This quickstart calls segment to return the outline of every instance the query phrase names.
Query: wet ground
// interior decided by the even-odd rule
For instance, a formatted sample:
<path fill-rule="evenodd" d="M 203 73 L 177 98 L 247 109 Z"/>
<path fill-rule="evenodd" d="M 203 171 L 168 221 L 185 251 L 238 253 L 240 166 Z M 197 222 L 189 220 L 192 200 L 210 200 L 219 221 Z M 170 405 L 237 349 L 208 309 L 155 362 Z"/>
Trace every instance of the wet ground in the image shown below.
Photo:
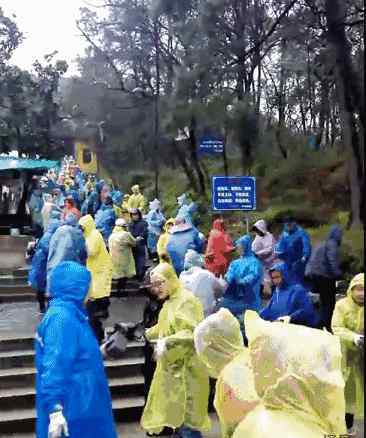
<path fill-rule="evenodd" d="M 30 303 L 24 302 L 18 303 L 0 304 L 0 339 L 17 336 L 28 336 L 34 332 L 42 317 L 38 310 L 38 304 L 35 302 Z M 144 306 L 147 299 L 141 295 L 141 297 L 117 298 L 111 298 L 110 313 L 110 317 L 106 322 L 105 327 L 111 327 L 116 322 L 137 322 L 142 319 Z"/>

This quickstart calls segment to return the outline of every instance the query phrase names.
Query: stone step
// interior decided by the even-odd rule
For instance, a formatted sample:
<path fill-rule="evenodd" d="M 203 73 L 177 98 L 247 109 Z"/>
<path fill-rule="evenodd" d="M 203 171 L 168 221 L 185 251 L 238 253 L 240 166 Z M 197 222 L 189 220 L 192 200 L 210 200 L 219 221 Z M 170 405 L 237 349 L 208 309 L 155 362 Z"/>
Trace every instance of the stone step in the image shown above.
<path fill-rule="evenodd" d="M 0 436 L 3 434 L 16 433 L 15 438 L 18 434 L 34 431 L 36 416 L 36 410 L 33 408 L 27 408 L 23 409 L 15 409 L 4 413 L 2 412 L 0 416 Z M 113 400 L 112 405 L 115 418 L 122 418 L 126 421 L 136 420 L 140 416 L 145 403 L 145 400 L 143 396 L 133 396 L 125 398 L 117 398 Z"/>
<path fill-rule="evenodd" d="M 0 292 L 0 304 L 4 304 L 19 303 L 23 302 L 24 303 L 35 302 L 36 300 L 36 294 L 33 292 L 24 293 L 16 294 L 12 293 L 8 294 L 4 294 Z"/>
<path fill-rule="evenodd" d="M 33 350 L 34 346 L 34 336 L 27 336 L 23 337 L 17 336 L 12 337 L 0 337 L 0 356 L 1 358 L 1 353 L 6 352 L 13 352 L 15 353 L 19 351 L 29 350 Z"/>
<path fill-rule="evenodd" d="M 19 277 L 11 275 L 1 275 L 0 278 L 0 289 L 2 285 L 3 286 L 9 286 L 7 285 L 14 286 L 27 286 L 27 277 Z"/>
<path fill-rule="evenodd" d="M 17 367 L 4 369 L 0 369 L 0 388 L 4 389 L 8 388 L 18 388 L 35 384 L 36 371 L 34 367 Z M 105 367 L 108 378 L 117 378 L 122 376 L 127 377 L 141 375 L 143 364 L 144 366 L 144 357 L 133 357 L 131 358 L 127 357 L 122 359 L 110 361 L 105 361 Z"/>
<path fill-rule="evenodd" d="M 0 388 L 0 409 L 1 415 L 14 409 L 14 405 L 19 409 L 25 409 L 29 407 L 35 406 L 35 401 L 36 391 L 33 385 L 16 388 Z M 112 398 L 114 399 L 121 398 L 125 399 L 129 397 L 142 396 L 144 395 L 144 379 L 143 375 L 137 375 L 135 376 L 128 376 L 126 377 L 122 376 L 109 379 L 109 386 Z"/>
<path fill-rule="evenodd" d="M 28 367 L 33 366 L 34 362 L 35 355 L 35 351 L 31 347 L 30 349 L 18 350 L 14 350 L 0 351 L 0 369 L 6 369 L 15 367 L 17 368 Z M 125 354 L 126 358 L 130 358 L 143 357 L 144 353 L 143 349 L 145 345 L 142 343 L 134 342 L 130 342 L 127 347 Z"/>
<path fill-rule="evenodd" d="M 28 284 L 24 283 L 22 284 L 16 284 L 18 285 L 10 284 L 1 284 L 0 287 L 0 298 L 2 295 L 6 295 L 15 294 L 13 295 L 20 294 L 26 294 L 30 293 L 34 295 L 35 297 L 35 292 Z"/>

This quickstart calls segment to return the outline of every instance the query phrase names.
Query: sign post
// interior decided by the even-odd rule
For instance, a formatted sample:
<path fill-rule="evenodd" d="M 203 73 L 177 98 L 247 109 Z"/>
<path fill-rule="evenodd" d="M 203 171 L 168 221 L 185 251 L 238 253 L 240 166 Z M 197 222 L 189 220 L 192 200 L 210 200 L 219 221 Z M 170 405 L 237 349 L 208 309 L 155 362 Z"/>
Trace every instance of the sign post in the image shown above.
<path fill-rule="evenodd" d="M 224 140 L 221 136 L 211 135 L 205 135 L 200 139 L 199 146 L 199 153 L 216 154 L 222 154 L 224 150 Z"/>
<path fill-rule="evenodd" d="M 253 177 L 242 176 L 238 177 L 230 177 L 214 176 L 212 179 L 212 207 L 214 211 L 252 211 L 256 209 L 256 179 Z"/>

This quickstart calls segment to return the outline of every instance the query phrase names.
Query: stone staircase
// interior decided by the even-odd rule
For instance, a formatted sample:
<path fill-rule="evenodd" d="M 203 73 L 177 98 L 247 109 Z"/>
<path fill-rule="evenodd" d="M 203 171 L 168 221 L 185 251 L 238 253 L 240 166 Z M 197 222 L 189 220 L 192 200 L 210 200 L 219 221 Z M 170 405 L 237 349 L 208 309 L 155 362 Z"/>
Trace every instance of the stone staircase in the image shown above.
<path fill-rule="evenodd" d="M 32 337 L 13 337 L 15 338 L 0 339 L 0 437 L 34 437 L 36 415 L 35 406 L 35 383 L 36 371 L 34 367 L 34 358 L 35 354 L 33 348 L 34 341 Z M 111 361 L 105 361 L 106 372 L 108 376 L 114 411 L 116 421 L 136 421 L 141 415 L 144 404 L 144 378 L 142 372 L 142 366 L 144 362 L 143 344 L 135 342 L 130 342 L 123 359 Z"/>
<path fill-rule="evenodd" d="M 35 292 L 28 284 L 28 268 L 20 268 L 13 270 L 0 270 L 0 304 L 5 303 L 27 302 L 35 300 Z M 132 280 L 127 283 L 123 296 L 126 297 L 133 297 L 140 296 L 139 285 L 136 281 Z M 111 297 L 117 297 L 116 285 L 115 281 L 112 281 L 112 290 Z"/>

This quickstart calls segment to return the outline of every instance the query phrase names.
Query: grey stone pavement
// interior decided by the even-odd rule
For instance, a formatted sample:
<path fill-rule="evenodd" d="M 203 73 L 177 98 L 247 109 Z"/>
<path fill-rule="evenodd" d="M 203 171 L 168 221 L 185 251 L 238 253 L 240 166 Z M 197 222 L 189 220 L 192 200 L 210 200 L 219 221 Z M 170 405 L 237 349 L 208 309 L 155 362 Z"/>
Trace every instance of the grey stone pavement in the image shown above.
<path fill-rule="evenodd" d="M 42 316 L 38 313 L 38 304 L 35 302 L 23 302 L 19 303 L 0 304 L 0 339 L 18 336 L 28 336 L 35 333 L 36 328 L 40 321 Z M 142 296 L 141 297 L 115 298 L 111 298 L 110 314 L 110 318 L 106 321 L 105 326 L 110 327 L 116 322 L 137 322 L 141 320 L 143 315 L 143 309 L 146 302 L 146 298 Z"/>

